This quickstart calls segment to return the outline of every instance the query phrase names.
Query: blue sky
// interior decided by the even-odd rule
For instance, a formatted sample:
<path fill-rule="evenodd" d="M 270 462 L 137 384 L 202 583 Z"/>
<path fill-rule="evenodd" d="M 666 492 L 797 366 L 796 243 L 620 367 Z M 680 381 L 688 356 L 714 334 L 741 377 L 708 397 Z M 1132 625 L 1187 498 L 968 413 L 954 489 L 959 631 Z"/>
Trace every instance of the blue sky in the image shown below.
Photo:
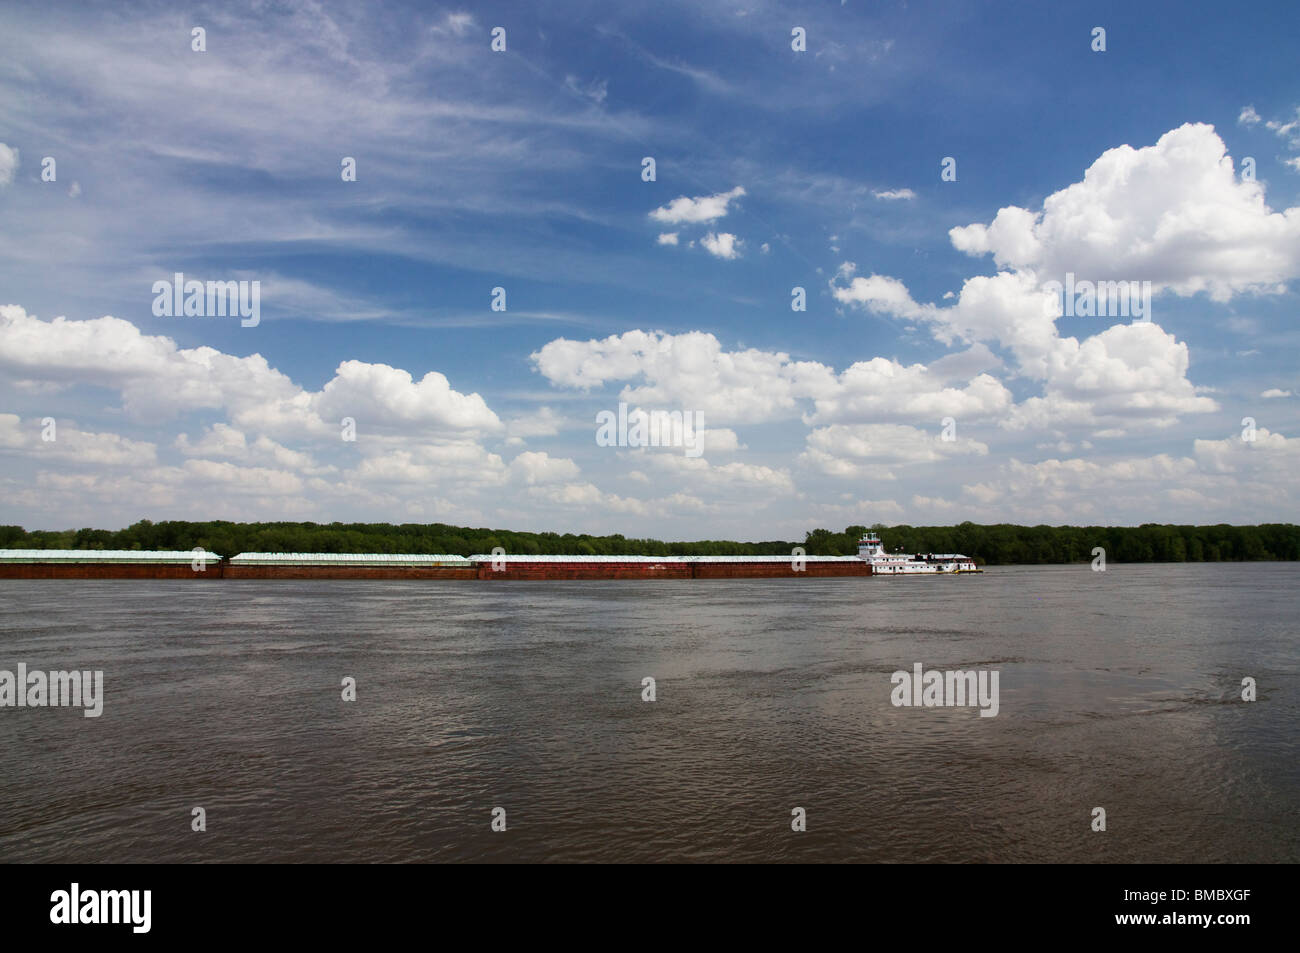
<path fill-rule="evenodd" d="M 389 5 L 384 17 L 340 3 L 0 10 L 0 520 L 32 527 L 118 526 L 143 518 L 429 521 L 680 538 L 776 538 L 855 522 L 1291 522 L 1300 516 L 1296 280 L 1300 273 L 1300 77 L 1293 60 L 1300 11 L 1292 3 L 1257 4 L 1249 17 L 1216 4 L 858 3 L 738 3 Z M 155 316 L 153 284 L 178 272 L 199 280 L 260 282 L 261 320 Z M 598 445 L 595 417 L 619 406 L 703 415 L 703 453 Z M 1069 272 L 1084 280 L 1152 282 L 1151 319 L 1063 316 L 1044 286 Z M 806 289 L 807 311 L 791 311 L 792 288 Z M 356 159 L 356 182 L 339 175 L 343 156 Z M 492 28 L 505 28 L 506 50 L 491 50 Z M 956 180 L 940 179 L 943 158 L 956 159 Z M 490 309 L 495 287 L 506 289 L 506 311 Z M 343 417 L 355 419 L 357 440 L 341 439 Z"/>

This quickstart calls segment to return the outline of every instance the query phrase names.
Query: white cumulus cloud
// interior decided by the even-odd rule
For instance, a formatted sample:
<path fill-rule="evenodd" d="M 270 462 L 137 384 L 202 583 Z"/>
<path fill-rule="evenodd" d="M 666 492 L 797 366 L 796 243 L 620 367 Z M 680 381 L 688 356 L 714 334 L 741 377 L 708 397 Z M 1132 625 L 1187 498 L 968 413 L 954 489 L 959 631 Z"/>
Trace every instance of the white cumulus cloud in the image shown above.
<path fill-rule="evenodd" d="M 1240 292 L 1278 292 L 1283 282 L 1300 275 L 1300 207 L 1274 212 L 1265 201 L 1262 183 L 1237 179 L 1225 145 L 1211 125 L 1189 123 L 1163 134 L 1154 145 L 1135 149 L 1127 144 L 1107 150 L 1086 170 L 1083 180 L 1049 196 L 1038 211 L 1011 206 L 1000 210 L 992 223 L 953 228 L 949 233 L 954 247 L 973 255 L 992 254 L 999 267 L 1033 270 L 1041 281 L 1060 280 L 1069 272 L 1088 280 L 1150 280 L 1156 292 L 1167 289 L 1184 296 L 1203 291 L 1221 302 Z"/>
<path fill-rule="evenodd" d="M 746 194 L 744 187 L 738 186 L 729 191 L 707 196 L 688 197 L 680 196 L 666 205 L 652 211 L 649 216 L 657 222 L 671 225 L 676 224 L 698 224 L 711 222 L 727 215 L 731 201 Z"/>
<path fill-rule="evenodd" d="M 732 233 L 721 233 L 715 234 L 711 232 L 701 239 L 701 244 L 711 254 L 722 259 L 734 259 L 740 256 L 739 248 L 743 243 Z"/>

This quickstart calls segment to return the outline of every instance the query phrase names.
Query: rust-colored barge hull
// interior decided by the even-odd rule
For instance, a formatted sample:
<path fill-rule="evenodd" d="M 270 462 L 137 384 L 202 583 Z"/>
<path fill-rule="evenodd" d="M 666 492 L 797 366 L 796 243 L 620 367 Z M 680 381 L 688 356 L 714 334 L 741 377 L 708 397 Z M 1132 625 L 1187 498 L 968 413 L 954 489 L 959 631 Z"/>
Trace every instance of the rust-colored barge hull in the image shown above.
<path fill-rule="evenodd" d="M 459 565 L 369 565 L 245 563 L 214 559 L 206 562 L 203 570 L 195 570 L 190 563 L 174 562 L 0 562 L 0 579 L 191 579 L 196 580 L 241 579 L 340 580 L 357 579 L 396 580 L 563 580 L 809 578 L 863 577 L 872 575 L 872 566 L 860 560 L 806 561 L 797 570 L 791 559 L 756 560 L 618 560 L 549 559 L 533 561 L 517 556 L 496 565 L 485 559 Z"/>
<path fill-rule="evenodd" d="M 704 563 L 601 564 L 579 563 L 514 564 L 495 572 L 490 565 L 467 568 L 310 566 L 231 566 L 223 563 L 209 564 L 203 571 L 194 571 L 189 565 L 10 563 L 0 565 L 0 579 L 190 579 L 194 580 L 251 579 L 336 580 L 360 579 L 405 580 L 578 580 L 774 578 L 870 576 L 871 572 L 867 564 L 809 564 L 801 571 L 794 571 L 788 563 L 756 564 Z"/>
<path fill-rule="evenodd" d="M 475 568 L 427 567 L 406 567 L 320 566 L 298 565 L 281 566 L 265 565 L 225 565 L 224 577 L 230 579 L 252 579 L 343 580 L 349 579 L 420 580 L 476 579 L 479 571 Z"/>
<path fill-rule="evenodd" d="M 516 559 L 495 572 L 488 563 L 478 566 L 478 578 L 490 580 L 561 580 L 782 578 L 868 576 L 872 573 L 867 563 L 809 563 L 797 572 L 789 560 L 757 563 L 710 562 L 706 563 L 672 562 L 657 563 L 651 562 L 571 562 L 530 563 Z"/>
<path fill-rule="evenodd" d="M 31 579 L 187 579 L 210 580 L 223 578 L 223 564 L 213 562 L 207 564 L 204 571 L 194 571 L 190 564 L 72 563 L 0 563 L 0 578 Z"/>

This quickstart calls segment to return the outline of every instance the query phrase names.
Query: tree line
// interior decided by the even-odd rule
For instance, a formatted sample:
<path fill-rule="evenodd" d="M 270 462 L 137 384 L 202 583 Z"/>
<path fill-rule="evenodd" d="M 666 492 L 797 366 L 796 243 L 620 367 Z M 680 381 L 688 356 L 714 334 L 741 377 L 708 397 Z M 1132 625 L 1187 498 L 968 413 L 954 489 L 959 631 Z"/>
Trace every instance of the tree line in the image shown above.
<path fill-rule="evenodd" d="M 673 542 L 608 535 L 534 533 L 434 524 L 271 522 L 245 523 L 142 520 L 121 530 L 28 531 L 19 526 L 0 526 L 0 548 L 61 549 L 180 550 L 202 547 L 224 557 L 244 552 L 401 553 L 487 554 L 500 545 L 509 554 L 606 555 L 788 555 L 794 546 L 802 546 L 809 555 L 853 555 L 866 526 L 848 526 L 840 534 L 826 529 L 811 529 L 802 541 L 739 542 L 723 540 Z M 1104 548 L 1108 562 L 1167 562 L 1300 560 L 1300 526 L 1288 524 L 1188 526 L 1146 523 L 1138 527 L 983 525 L 967 522 L 954 526 L 873 525 L 889 551 L 906 553 L 959 552 L 987 565 L 1090 562 L 1095 546 Z"/>
<path fill-rule="evenodd" d="M 954 526 L 874 526 L 890 552 L 962 553 L 988 565 L 1070 563 L 1093 560 L 1095 547 L 1102 547 L 1109 562 L 1144 562 L 1263 561 L 1300 559 L 1300 526 L 1293 524 L 1268 524 L 1249 526 L 1144 524 L 1136 527 L 1096 526 L 1027 526 L 1011 524 L 979 525 L 967 522 Z M 810 532 L 804 544 L 810 554 L 838 554 L 856 551 L 856 543 L 865 527 L 849 526 L 842 534 L 820 529 Z"/>

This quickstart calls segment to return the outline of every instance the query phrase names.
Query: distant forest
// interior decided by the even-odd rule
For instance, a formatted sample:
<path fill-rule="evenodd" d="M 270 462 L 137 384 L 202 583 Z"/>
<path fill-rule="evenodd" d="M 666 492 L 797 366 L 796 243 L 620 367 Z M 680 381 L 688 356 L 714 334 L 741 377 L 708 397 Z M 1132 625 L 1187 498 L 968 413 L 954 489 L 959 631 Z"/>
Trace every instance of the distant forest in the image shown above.
<path fill-rule="evenodd" d="M 143 520 L 121 530 L 25 531 L 21 526 L 0 526 L 0 548 L 62 549 L 189 550 L 199 545 L 224 557 L 243 552 L 406 553 L 486 554 L 499 545 L 509 554 L 666 555 L 740 555 L 785 554 L 799 544 L 811 555 L 852 555 L 866 526 L 850 526 L 840 533 L 816 528 L 802 541 L 739 542 L 719 540 L 675 542 L 608 536 L 524 532 L 434 524 L 268 522 L 252 523 L 163 521 Z M 1300 526 L 1289 524 L 1191 526 L 1152 524 L 1131 527 L 1022 526 L 1009 524 L 979 525 L 968 522 L 953 526 L 918 527 L 873 525 L 891 552 L 953 552 L 967 554 L 983 565 L 1090 562 L 1094 546 L 1104 547 L 1108 561 L 1125 562 L 1300 560 Z"/>

